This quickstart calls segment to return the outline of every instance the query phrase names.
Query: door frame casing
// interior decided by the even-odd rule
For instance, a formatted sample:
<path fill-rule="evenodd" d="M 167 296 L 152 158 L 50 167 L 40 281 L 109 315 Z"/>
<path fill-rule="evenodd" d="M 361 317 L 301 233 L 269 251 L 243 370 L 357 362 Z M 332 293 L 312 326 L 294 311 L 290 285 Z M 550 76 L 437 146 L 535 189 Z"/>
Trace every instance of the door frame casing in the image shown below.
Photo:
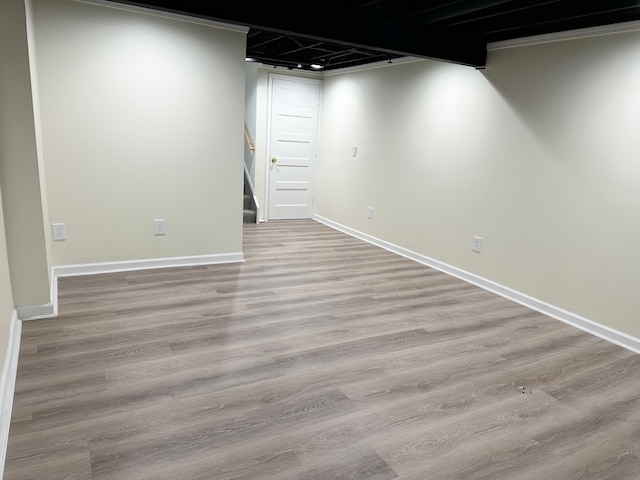
<path fill-rule="evenodd" d="M 305 83 L 315 84 L 319 86 L 318 109 L 318 114 L 316 131 L 315 162 L 316 173 L 317 172 L 319 153 L 319 145 L 322 97 L 322 78 L 312 78 L 293 75 L 287 75 L 275 73 L 269 73 L 268 77 L 267 98 L 267 121 L 266 144 L 264 159 L 265 170 L 264 221 L 268 223 L 270 214 L 269 210 L 270 206 L 270 180 L 271 170 L 270 166 L 271 160 L 272 116 L 273 80 L 275 79 Z M 313 183 L 312 187 L 313 191 L 313 208 L 315 214 L 315 198 L 317 179 L 317 173 L 313 179 Z"/>

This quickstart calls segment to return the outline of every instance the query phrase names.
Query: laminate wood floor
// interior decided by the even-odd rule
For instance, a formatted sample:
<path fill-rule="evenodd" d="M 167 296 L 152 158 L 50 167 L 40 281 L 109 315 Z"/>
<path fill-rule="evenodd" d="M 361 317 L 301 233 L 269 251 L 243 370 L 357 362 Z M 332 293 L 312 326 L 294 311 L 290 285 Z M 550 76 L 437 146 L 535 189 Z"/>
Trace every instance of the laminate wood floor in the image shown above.
<path fill-rule="evenodd" d="M 245 263 L 143 271 L 60 279 L 59 318 L 24 322 L 5 472 L 5 480 L 108 479 L 322 480 L 557 479 L 640 479 L 640 356 L 464 282 L 311 221 L 289 221 L 245 226 Z M 532 396 L 517 392 L 520 385 L 531 387 Z"/>

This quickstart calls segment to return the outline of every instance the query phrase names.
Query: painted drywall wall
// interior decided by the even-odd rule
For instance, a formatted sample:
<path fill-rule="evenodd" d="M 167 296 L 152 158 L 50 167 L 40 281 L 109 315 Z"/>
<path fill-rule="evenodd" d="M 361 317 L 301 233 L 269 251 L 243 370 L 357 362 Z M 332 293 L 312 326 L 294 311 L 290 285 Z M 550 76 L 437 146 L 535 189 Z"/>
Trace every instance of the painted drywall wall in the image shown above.
<path fill-rule="evenodd" d="M 48 209 L 44 161 L 44 152 L 42 138 L 39 88 L 37 71 L 36 54 L 35 28 L 33 14 L 33 0 L 24 0 L 25 6 L 30 75 L 34 118 L 34 129 L 36 144 L 36 148 L 38 163 L 38 174 L 40 189 L 40 198 L 42 211 L 46 261 L 47 261 L 47 272 L 49 275 L 49 283 L 51 283 L 50 275 L 52 263 L 51 232 Z"/>
<path fill-rule="evenodd" d="M 3 209 L 0 194 L 0 373 L 0 479 L 5 462 L 13 399 L 20 341 L 21 324 L 15 315 L 5 234 Z"/>
<path fill-rule="evenodd" d="M 50 301 L 49 275 L 50 267 L 48 263 L 38 158 L 30 73 L 27 26 L 27 15 L 24 0 L 7 0 L 0 3 L 0 92 L 0 179 L 6 236 L 14 305 L 21 307 L 43 306 Z"/>
<path fill-rule="evenodd" d="M 244 90 L 246 32 L 68 0 L 34 0 L 35 35 L 49 216 L 52 223 L 66 223 L 67 241 L 52 242 L 54 266 L 233 253 L 242 252 L 242 213 Z M 166 236 L 154 236 L 153 221 L 158 218 L 166 219 Z"/>
<path fill-rule="evenodd" d="M 268 153 L 267 149 L 268 115 L 268 100 L 269 96 L 268 87 L 268 74 L 266 68 L 259 68 L 257 72 L 256 85 L 256 139 L 254 157 L 254 163 L 256 196 L 260 207 L 258 210 L 258 221 L 266 221 L 266 177 L 267 167 L 266 165 Z"/>
<path fill-rule="evenodd" d="M 3 363 L 5 358 L 9 339 L 10 326 L 14 308 L 9 266 L 5 236 L 4 216 L 0 197 L 0 363 Z M 2 365 L 0 365 L 0 371 L 2 371 Z"/>
<path fill-rule="evenodd" d="M 640 284 L 640 257 L 636 251 L 640 240 L 640 138 L 636 129 L 640 122 L 640 31 L 490 52 L 486 71 L 427 60 L 372 70 L 325 76 L 324 83 L 316 214 L 338 223 L 472 273 L 640 339 L 639 306 L 636 287 Z M 471 252 L 473 235 L 483 237 L 482 253 Z M 373 220 L 367 218 L 368 206 L 374 208 Z M 353 145 L 358 147 L 356 158 L 351 156 Z"/>

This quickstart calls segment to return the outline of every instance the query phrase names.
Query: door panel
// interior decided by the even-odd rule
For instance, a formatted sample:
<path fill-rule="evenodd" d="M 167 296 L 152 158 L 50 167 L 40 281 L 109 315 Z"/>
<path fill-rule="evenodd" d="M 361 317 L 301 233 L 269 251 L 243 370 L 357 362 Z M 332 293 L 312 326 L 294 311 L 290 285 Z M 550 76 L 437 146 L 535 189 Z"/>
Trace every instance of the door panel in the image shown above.
<path fill-rule="evenodd" d="M 288 219 L 311 218 L 313 214 L 313 204 L 315 180 L 318 117 L 320 97 L 320 83 L 273 77 L 271 95 L 271 127 L 269 173 L 269 219 Z"/>

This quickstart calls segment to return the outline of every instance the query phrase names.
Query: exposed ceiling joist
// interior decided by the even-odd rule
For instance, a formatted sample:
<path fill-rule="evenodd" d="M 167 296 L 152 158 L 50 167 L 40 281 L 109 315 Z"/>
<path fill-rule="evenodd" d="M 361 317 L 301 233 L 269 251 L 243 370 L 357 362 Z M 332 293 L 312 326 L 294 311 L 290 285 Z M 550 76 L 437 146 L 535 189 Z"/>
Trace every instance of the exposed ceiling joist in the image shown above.
<path fill-rule="evenodd" d="M 478 67 L 484 66 L 486 61 L 486 44 L 457 33 L 455 38 L 444 31 L 427 28 L 412 28 L 401 22 L 389 21 L 379 14 L 379 10 L 347 9 L 341 5 L 328 5 L 322 2 L 309 4 L 287 1 L 276 1 L 256 3 L 249 7 L 242 2 L 205 2 L 190 0 L 177 2 L 173 0 L 115 0 L 120 3 L 153 8 L 215 20 L 244 25 L 257 30 L 290 35 L 311 40 L 335 43 L 347 47 L 370 49 L 393 56 L 411 56 L 443 60 Z"/>
<path fill-rule="evenodd" d="M 268 65 L 292 68 L 310 68 L 311 63 L 319 63 L 327 70 L 407 57 L 431 58 L 481 68 L 486 64 L 487 44 L 533 36 L 640 20 L 640 0 L 611 0 L 596 2 L 576 0 L 434 0 L 427 2 L 423 0 L 316 0 L 311 3 L 287 0 L 275 0 L 257 3 L 246 0 L 223 2 L 204 2 L 200 0 L 108 0 L 111 2 L 155 9 L 249 28 L 246 55 Z"/>

